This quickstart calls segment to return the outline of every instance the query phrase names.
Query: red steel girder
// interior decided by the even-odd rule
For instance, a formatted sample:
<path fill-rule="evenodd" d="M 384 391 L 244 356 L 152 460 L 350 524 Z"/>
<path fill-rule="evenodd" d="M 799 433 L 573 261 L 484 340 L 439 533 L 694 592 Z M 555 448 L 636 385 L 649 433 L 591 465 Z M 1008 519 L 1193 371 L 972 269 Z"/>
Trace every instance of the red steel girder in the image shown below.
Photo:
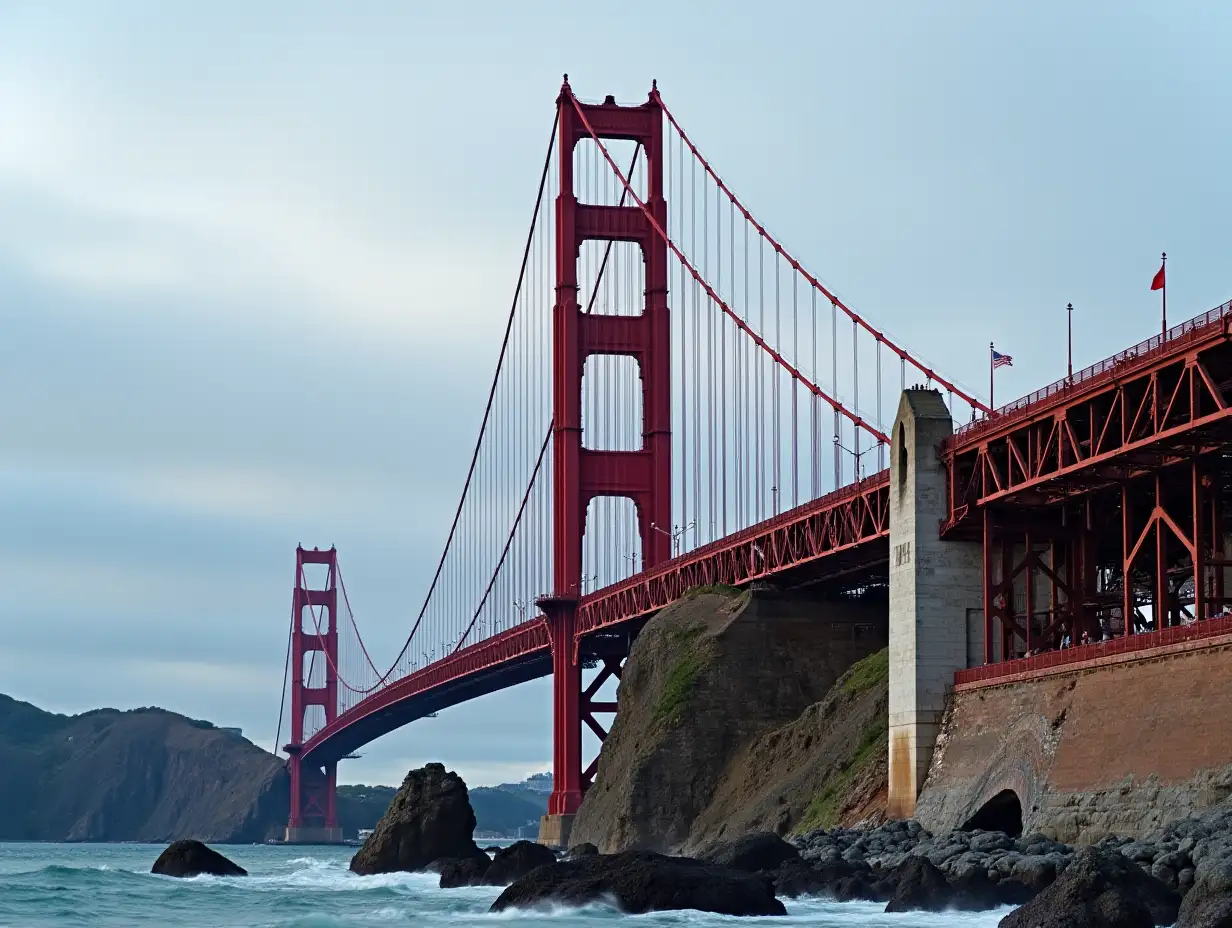
<path fill-rule="evenodd" d="M 868 478 L 686 554 L 584 597 L 579 604 L 577 637 L 663 609 L 695 587 L 718 583 L 736 585 L 766 577 L 888 536 L 888 469 Z"/>
<path fill-rule="evenodd" d="M 1047 502 L 1147 472 L 1218 444 L 1214 437 L 1231 414 L 1226 391 L 1232 372 L 1229 327 L 1232 322 L 1232 302 L 1172 330 L 1167 341 L 1157 338 L 1093 367 L 1059 389 L 1048 388 L 1030 403 L 1014 406 L 959 431 L 942 446 L 942 458 L 950 476 L 949 513 L 942 531 L 954 529 L 975 507 L 1010 498 L 1019 503 Z"/>
<path fill-rule="evenodd" d="M 409 698 L 539 652 L 546 652 L 550 646 L 547 624 L 542 617 L 537 617 L 475 644 L 452 653 L 372 694 L 343 713 L 316 733 L 303 745 L 302 752 L 305 757 L 320 749 L 333 735 L 365 718 Z"/>

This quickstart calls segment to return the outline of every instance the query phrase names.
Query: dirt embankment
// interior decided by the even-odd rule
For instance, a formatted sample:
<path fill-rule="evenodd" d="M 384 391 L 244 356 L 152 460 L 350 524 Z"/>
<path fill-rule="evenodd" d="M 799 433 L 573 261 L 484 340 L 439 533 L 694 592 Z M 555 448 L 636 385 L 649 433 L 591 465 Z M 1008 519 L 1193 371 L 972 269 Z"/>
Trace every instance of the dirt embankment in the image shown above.
<path fill-rule="evenodd" d="M 759 738 L 729 761 L 711 803 L 692 824 L 687 850 L 697 849 L 718 838 L 764 830 L 782 834 L 884 820 L 887 794 L 888 662 L 885 648 L 862 659 L 840 678 L 823 700 L 807 708 L 797 719 Z"/>
<path fill-rule="evenodd" d="M 601 752 L 595 785 L 588 792 L 574 824 L 571 843 L 592 842 L 605 851 L 636 847 L 665 851 L 689 850 L 719 837 L 765 828 L 785 834 L 804 826 L 876 817 L 884 809 L 886 708 L 885 599 L 826 601 L 796 595 L 712 589 L 698 591 L 655 616 L 638 636 L 622 677 L 617 718 Z"/>

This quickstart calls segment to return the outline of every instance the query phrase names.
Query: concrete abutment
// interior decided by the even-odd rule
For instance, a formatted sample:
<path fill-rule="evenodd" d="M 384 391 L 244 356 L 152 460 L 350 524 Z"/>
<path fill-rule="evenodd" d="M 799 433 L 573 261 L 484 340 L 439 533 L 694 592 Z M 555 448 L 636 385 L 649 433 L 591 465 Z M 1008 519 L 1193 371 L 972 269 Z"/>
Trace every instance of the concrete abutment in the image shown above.
<path fill-rule="evenodd" d="M 941 541 L 938 528 L 946 514 L 947 482 L 939 451 L 940 442 L 952 433 L 952 419 L 938 391 L 917 388 L 903 391 L 891 436 L 889 519 L 890 543 L 889 586 L 889 784 L 888 811 L 891 817 L 911 818 L 926 776 L 955 672 L 967 666 L 969 627 L 983 629 L 982 615 L 976 622 L 972 613 L 980 613 L 983 590 L 980 547 L 972 543 Z"/>

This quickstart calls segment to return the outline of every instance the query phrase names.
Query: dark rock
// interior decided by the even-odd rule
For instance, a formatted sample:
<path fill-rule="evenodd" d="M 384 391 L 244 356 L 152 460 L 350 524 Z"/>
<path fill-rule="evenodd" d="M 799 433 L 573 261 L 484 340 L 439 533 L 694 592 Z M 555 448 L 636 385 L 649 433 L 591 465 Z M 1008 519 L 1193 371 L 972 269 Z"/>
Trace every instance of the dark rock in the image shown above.
<path fill-rule="evenodd" d="M 954 907 L 965 911 L 982 911 L 1006 905 L 1022 905 L 1035 896 L 1038 891 L 1013 878 L 1003 878 L 999 871 L 973 869 L 960 876 L 950 875 L 949 882 L 956 895 Z"/>
<path fill-rule="evenodd" d="M 227 858 L 197 840 L 180 840 L 174 842 L 163 851 L 152 866 L 151 873 L 174 877 L 191 877 L 203 874 L 219 876 L 247 876 L 247 871 L 235 864 Z"/>
<path fill-rule="evenodd" d="M 872 885 L 876 879 L 872 870 L 865 864 L 850 864 L 842 862 L 816 866 L 800 859 L 786 860 L 776 872 L 774 878 L 775 891 L 778 896 L 789 898 L 804 896 L 824 896 L 846 901 L 857 899 L 876 899 Z"/>
<path fill-rule="evenodd" d="M 697 855 L 699 860 L 747 872 L 772 871 L 778 870 L 785 862 L 801 860 L 800 853 L 795 847 L 777 835 L 769 832 L 759 832 L 713 845 Z"/>
<path fill-rule="evenodd" d="M 1186 894 L 1180 908 L 1175 928 L 1232 928 L 1232 857 L 1204 857 L 1192 873 L 1193 884 Z"/>
<path fill-rule="evenodd" d="M 566 858 L 572 858 L 599 855 L 599 850 L 593 843 L 585 842 L 569 848 L 566 854 Z"/>
<path fill-rule="evenodd" d="M 489 857 L 472 841 L 476 820 L 468 799 L 466 784 L 456 773 L 446 771 L 442 764 L 428 764 L 423 768 L 410 771 L 373 833 L 352 859 L 350 869 L 359 875 L 422 870 L 435 861 L 443 859 L 477 858 L 487 862 Z"/>
<path fill-rule="evenodd" d="M 954 907 L 956 894 L 943 873 L 926 858 L 912 856 L 893 872 L 892 877 L 896 884 L 893 894 L 886 907 L 886 912 L 904 912 L 918 910 L 937 912 Z"/>
<path fill-rule="evenodd" d="M 456 888 L 485 884 L 485 875 L 491 864 L 485 855 L 480 857 L 447 858 L 432 862 L 426 869 L 440 873 L 439 888 Z"/>
<path fill-rule="evenodd" d="M 550 903 L 577 906 L 608 899 L 613 900 L 622 912 L 633 913 L 679 909 L 692 909 L 736 916 L 786 915 L 785 907 L 775 897 L 771 879 L 684 857 L 668 857 L 648 852 L 631 851 L 613 855 L 593 855 L 569 859 L 538 868 L 506 888 L 492 905 L 492 911 Z"/>
<path fill-rule="evenodd" d="M 525 876 L 538 867 L 554 864 L 557 858 L 554 851 L 543 845 L 525 840 L 521 840 L 498 852 L 485 873 L 484 882 L 489 885 L 506 885 Z"/>
<path fill-rule="evenodd" d="M 1001 920 L 999 928 L 1151 928 L 1156 925 L 1170 925 L 1175 921 L 1179 899 L 1173 891 L 1119 853 L 1089 848 L 1077 853 L 1064 873 L 1033 899 Z"/>
<path fill-rule="evenodd" d="M 1054 860 L 1038 854 L 1021 857 L 1012 867 L 1010 875 L 1024 885 L 1037 892 L 1041 891 L 1053 883 L 1056 877 L 1057 866 Z"/>

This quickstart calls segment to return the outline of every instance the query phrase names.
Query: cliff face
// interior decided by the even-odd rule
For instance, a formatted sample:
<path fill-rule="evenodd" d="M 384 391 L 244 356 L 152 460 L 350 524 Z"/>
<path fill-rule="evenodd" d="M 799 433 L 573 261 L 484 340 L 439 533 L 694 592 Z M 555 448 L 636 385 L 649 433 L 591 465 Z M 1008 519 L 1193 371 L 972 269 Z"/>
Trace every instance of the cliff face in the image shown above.
<path fill-rule="evenodd" d="M 281 760 L 238 736 L 158 708 L 122 712 L 106 709 L 69 717 L 49 713 L 0 695 L 0 797 L 0 840 L 112 841 L 167 841 L 186 837 L 215 842 L 260 842 L 284 826 L 288 799 L 286 776 Z"/>
<path fill-rule="evenodd" d="M 787 767 L 766 738 L 819 702 L 853 662 L 885 647 L 886 607 L 884 600 L 821 602 L 797 596 L 716 590 L 694 593 L 655 616 L 638 636 L 621 678 L 616 719 L 601 751 L 594 787 L 589 790 L 574 823 L 570 843 L 592 842 L 605 852 L 634 847 L 668 851 L 691 847 L 718 834 L 749 830 L 756 824 L 784 832 L 802 818 L 815 797 L 816 779 L 805 770 L 828 745 L 822 734 L 833 727 L 830 717 L 813 721 L 773 743 L 793 746 L 798 757 Z M 835 743 L 859 742 L 863 734 L 843 730 Z M 789 802 L 779 803 L 779 783 L 793 795 Z M 871 718 L 876 708 L 860 704 Z M 881 713 L 884 742 L 884 701 Z"/>
<path fill-rule="evenodd" d="M 781 835 L 819 828 L 831 829 L 860 822 L 879 823 L 884 820 L 887 791 L 888 662 L 885 648 L 860 660 L 843 675 L 821 701 L 808 707 L 797 719 L 758 738 L 731 760 L 710 804 L 693 823 L 685 851 L 695 851 L 716 840 L 750 832 L 772 831 Z"/>

